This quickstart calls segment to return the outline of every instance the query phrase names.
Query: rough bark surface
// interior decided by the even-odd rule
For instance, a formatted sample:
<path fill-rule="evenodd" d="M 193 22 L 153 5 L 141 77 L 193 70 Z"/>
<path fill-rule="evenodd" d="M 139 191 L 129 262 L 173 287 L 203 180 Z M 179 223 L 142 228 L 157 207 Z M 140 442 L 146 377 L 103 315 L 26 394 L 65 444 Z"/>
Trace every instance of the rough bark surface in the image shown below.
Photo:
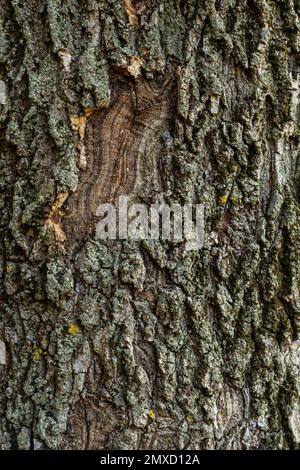
<path fill-rule="evenodd" d="M 0 205 L 1 209 L 0 426 L 0 449 L 41 449 L 184 449 L 298 448 L 300 440 L 300 294 L 300 270 L 299 52 L 300 6 L 299 0 L 149 0 L 67 0 L 0 0 Z M 94 218 L 97 203 L 113 201 L 121 192 L 150 205 L 159 194 L 168 202 L 205 204 L 205 244 L 201 251 L 185 251 L 184 242 L 150 241 L 95 241 Z"/>

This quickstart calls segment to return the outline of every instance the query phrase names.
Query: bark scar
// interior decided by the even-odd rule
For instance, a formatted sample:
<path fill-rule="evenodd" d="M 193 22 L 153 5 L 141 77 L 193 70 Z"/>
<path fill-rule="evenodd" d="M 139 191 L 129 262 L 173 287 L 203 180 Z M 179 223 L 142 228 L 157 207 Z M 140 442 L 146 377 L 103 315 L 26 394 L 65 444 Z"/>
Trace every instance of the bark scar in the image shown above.
<path fill-rule="evenodd" d="M 108 100 L 102 100 L 98 106 L 94 108 L 89 107 L 85 108 L 83 114 L 79 115 L 74 115 L 70 116 L 70 119 L 73 130 L 78 134 L 79 141 L 77 147 L 79 151 L 79 156 L 78 165 L 80 169 L 85 170 L 87 163 L 86 156 L 86 152 L 84 144 L 84 140 L 86 125 L 88 120 L 92 114 L 108 106 L 109 102 L 109 98 Z"/>
<path fill-rule="evenodd" d="M 54 203 L 52 206 L 50 213 L 46 221 L 46 225 L 53 231 L 55 238 L 58 242 L 62 243 L 66 240 L 66 236 L 62 227 L 61 223 L 61 219 L 62 213 L 61 208 L 67 198 L 69 194 L 68 192 L 59 192 Z"/>

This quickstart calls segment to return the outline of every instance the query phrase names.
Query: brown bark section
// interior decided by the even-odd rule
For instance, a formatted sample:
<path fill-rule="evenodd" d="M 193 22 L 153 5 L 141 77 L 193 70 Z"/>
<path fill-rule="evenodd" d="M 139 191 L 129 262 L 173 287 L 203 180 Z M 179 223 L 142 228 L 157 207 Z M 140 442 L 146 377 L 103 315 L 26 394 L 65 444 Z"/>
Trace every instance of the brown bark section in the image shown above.
<path fill-rule="evenodd" d="M 161 157 L 164 147 L 163 133 L 174 131 L 174 113 L 176 106 L 176 77 L 175 73 L 163 79 L 162 84 L 154 80 L 150 81 L 142 77 L 133 78 L 129 76 L 114 73 L 111 78 L 112 94 L 110 102 L 107 109 L 96 111 L 87 118 L 83 140 L 83 146 L 87 161 L 86 169 L 82 170 L 79 177 L 79 183 L 76 192 L 69 197 L 64 207 L 66 214 L 64 221 L 65 230 L 70 241 L 75 240 L 80 241 L 86 236 L 88 231 L 93 235 L 94 229 L 96 209 L 101 203 L 116 203 L 120 195 L 132 196 L 137 202 L 140 198 L 145 199 L 148 187 L 154 204 L 156 197 L 162 193 L 163 185 L 161 180 L 162 164 Z"/>
<path fill-rule="evenodd" d="M 1 0 L 0 15 L 0 378 L 0 449 L 83 448 L 128 449 L 151 448 L 204 449 L 299 448 L 300 437 L 300 343 L 299 339 L 300 285 L 300 167 L 299 163 L 300 23 L 299 1 L 264 0 L 112 1 Z M 187 252 L 185 242 L 158 240 L 104 242 L 93 238 L 94 213 L 98 203 L 107 198 L 113 200 L 124 190 L 135 201 L 151 204 L 159 193 L 168 204 L 205 204 L 205 241 L 203 249 Z"/>

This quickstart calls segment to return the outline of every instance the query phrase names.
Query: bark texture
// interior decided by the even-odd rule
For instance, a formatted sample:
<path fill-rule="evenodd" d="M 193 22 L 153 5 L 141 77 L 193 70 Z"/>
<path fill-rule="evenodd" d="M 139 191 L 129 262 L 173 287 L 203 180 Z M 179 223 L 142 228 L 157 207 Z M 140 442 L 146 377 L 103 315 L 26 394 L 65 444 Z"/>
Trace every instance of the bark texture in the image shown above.
<path fill-rule="evenodd" d="M 0 205 L 1 209 L 0 426 L 0 449 L 184 449 L 298 448 L 300 440 L 300 294 L 300 270 L 299 52 L 300 0 L 118 0 L 26 0 L 0 0 Z M 205 244 L 201 251 L 186 251 L 183 242 L 151 241 L 96 241 L 94 237 L 95 211 L 98 202 L 112 202 L 123 192 L 133 199 L 150 205 L 161 194 L 168 203 L 205 203 Z"/>

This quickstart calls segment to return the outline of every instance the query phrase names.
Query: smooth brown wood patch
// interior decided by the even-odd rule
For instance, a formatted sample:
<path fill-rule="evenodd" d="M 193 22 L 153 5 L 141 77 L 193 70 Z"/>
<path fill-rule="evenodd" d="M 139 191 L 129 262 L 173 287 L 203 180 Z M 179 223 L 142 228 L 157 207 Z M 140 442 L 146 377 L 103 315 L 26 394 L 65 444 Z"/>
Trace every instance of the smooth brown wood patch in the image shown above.
<path fill-rule="evenodd" d="M 161 82 L 146 79 L 142 77 L 136 79 L 117 73 L 112 78 L 113 90 L 110 104 L 108 108 L 97 111 L 89 117 L 85 129 L 84 144 L 87 164 L 86 169 L 81 171 L 79 184 L 77 190 L 67 199 L 63 224 L 68 239 L 75 241 L 83 238 L 87 233 L 92 231 L 95 224 L 94 216 L 100 203 L 115 203 L 120 195 L 127 195 L 138 201 L 145 199 L 145 194 L 154 196 L 162 191 L 161 168 L 161 156 L 163 149 L 163 134 L 173 131 L 176 97 L 176 81 L 175 74 Z"/>

